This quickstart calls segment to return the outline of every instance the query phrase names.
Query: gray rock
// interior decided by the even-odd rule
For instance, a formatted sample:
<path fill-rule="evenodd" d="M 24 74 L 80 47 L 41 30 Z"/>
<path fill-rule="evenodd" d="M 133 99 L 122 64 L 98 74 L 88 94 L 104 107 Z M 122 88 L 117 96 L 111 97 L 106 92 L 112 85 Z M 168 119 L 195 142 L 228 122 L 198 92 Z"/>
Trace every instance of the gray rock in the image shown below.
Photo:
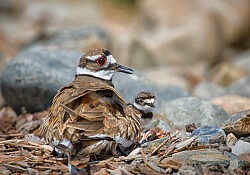
<path fill-rule="evenodd" d="M 169 126 L 168 121 L 167 122 L 165 115 L 164 118 L 160 119 L 159 119 L 154 116 L 150 123 L 149 124 L 145 126 L 143 131 L 147 131 L 154 128 L 158 128 L 162 130 L 163 131 L 167 132 L 172 130 L 173 129 Z"/>
<path fill-rule="evenodd" d="M 75 50 L 80 51 L 87 51 L 82 49 L 97 48 L 102 48 L 100 47 L 110 48 L 111 39 L 107 32 L 102 29 L 103 28 L 96 27 L 92 26 L 94 27 L 84 27 L 68 29 L 62 29 L 64 30 L 58 32 L 44 40 L 36 43 L 32 43 L 31 48 L 39 46 L 46 47 L 50 47 L 63 48 Z"/>
<path fill-rule="evenodd" d="M 250 120 L 250 110 L 245 110 L 247 111 L 242 111 L 237 113 L 237 114 L 232 115 L 229 119 L 224 122 L 222 129 L 227 133 L 232 133 L 236 136 L 245 136 L 250 134 L 250 124 L 249 126 Z"/>
<path fill-rule="evenodd" d="M 188 164 L 197 164 L 199 163 L 209 165 L 214 165 L 219 164 L 226 167 L 227 166 L 229 165 L 230 161 L 230 159 L 223 155 L 222 152 L 219 151 L 215 149 L 204 149 L 202 150 L 198 150 L 184 151 L 176 153 L 172 155 L 172 158 L 178 161 L 184 162 Z"/>
<path fill-rule="evenodd" d="M 232 153 L 238 156 L 242 154 L 249 154 L 250 152 L 250 143 L 242 141 L 243 140 L 240 140 L 236 142 L 234 147 L 232 149 Z"/>
<path fill-rule="evenodd" d="M 184 98 L 179 98 L 170 102 L 166 103 L 165 104 L 161 111 L 167 118 L 170 122 L 169 124 L 170 124 L 172 128 L 177 128 L 181 130 L 184 130 L 186 125 L 191 123 L 200 124 L 203 126 L 207 125 L 219 127 L 222 125 L 225 120 L 229 118 L 229 115 L 221 108 L 210 103 L 211 102 L 201 100 L 195 97 L 182 97 Z"/>
<path fill-rule="evenodd" d="M 3 72 L 5 65 L 6 67 L 7 60 L 2 54 L 0 51 L 0 77 L 2 77 L 2 72 Z M 0 91 L 0 109 L 5 103 L 4 99 L 1 93 Z M 0 85 L 1 87 L 1 83 L 0 81 Z"/>
<path fill-rule="evenodd" d="M 230 160 L 230 164 L 228 168 L 228 169 L 233 171 L 241 168 L 242 167 L 242 163 L 238 160 L 237 159 L 233 160 Z"/>
<path fill-rule="evenodd" d="M 234 66 L 235 64 L 236 66 L 241 68 L 245 70 L 249 73 L 250 73 L 250 50 L 246 50 L 248 51 L 244 51 L 243 53 L 239 53 L 241 54 L 237 56 L 236 57 L 233 62 Z"/>
<path fill-rule="evenodd" d="M 242 78 L 231 85 L 226 89 L 225 94 L 225 95 L 234 94 L 232 95 L 237 95 L 241 96 L 250 97 L 250 76 L 249 76 Z"/>
<path fill-rule="evenodd" d="M 34 47 L 26 50 L 11 61 L 4 70 L 1 82 L 2 93 L 7 104 L 9 105 L 19 113 L 23 106 L 29 112 L 34 112 L 42 110 L 50 106 L 52 100 L 58 89 L 73 80 L 75 75 L 75 71 L 82 53 L 66 49 L 53 48 L 53 49 Z M 157 99 L 156 104 L 156 110 L 160 108 L 164 103 L 164 101 L 168 101 L 180 97 L 187 96 L 187 92 L 186 92 L 180 88 L 173 86 L 166 86 L 162 87 L 157 85 L 145 78 L 142 74 L 136 73 L 133 75 L 122 74 L 118 73 L 114 78 L 114 84 L 117 89 L 124 97 L 127 102 L 133 102 L 136 95 L 142 91 L 150 91 L 155 93 Z"/>
<path fill-rule="evenodd" d="M 187 92 L 181 88 L 176 86 L 168 85 L 165 86 L 159 85 L 150 80 L 143 75 L 137 72 L 138 73 L 132 74 L 134 75 L 129 75 L 121 73 L 118 73 L 115 75 L 113 80 L 115 88 L 121 93 L 127 102 L 133 103 L 134 99 L 137 95 L 139 93 L 142 91 L 148 91 L 153 92 L 156 98 L 155 105 L 156 106 L 155 111 L 159 112 L 159 110 L 163 107 L 164 107 L 166 101 L 170 101 L 181 97 L 185 97 L 189 95 L 188 94 Z"/>
<path fill-rule="evenodd" d="M 204 145 L 217 143 L 221 143 L 225 142 L 226 136 L 225 132 L 220 128 L 215 127 L 211 126 L 204 126 L 202 127 L 201 127 L 192 132 L 191 137 L 196 136 L 198 137 L 198 144 L 200 145 Z"/>
<path fill-rule="evenodd" d="M 1 90 L 4 98 L 7 104 L 11 106 L 14 110 L 20 113 L 23 106 L 26 110 L 30 112 L 34 112 L 42 110 L 50 106 L 54 95 L 60 87 L 68 83 L 73 80 L 75 72 L 75 68 L 79 61 L 79 57 L 83 54 L 81 53 L 65 49 L 52 49 L 36 48 L 18 55 L 18 56 L 11 61 L 6 67 L 3 73 L 1 81 Z"/>
<path fill-rule="evenodd" d="M 205 100 L 209 100 L 213 98 L 217 97 L 223 94 L 224 90 L 224 88 L 218 85 L 211 82 L 205 81 L 203 81 L 199 83 L 196 87 L 193 93 L 194 96 L 201 98 Z"/>
<path fill-rule="evenodd" d="M 185 165 L 183 166 L 178 170 L 179 172 L 175 174 L 178 175 L 197 175 L 202 173 L 198 172 L 197 173 L 197 168 L 190 166 Z"/>

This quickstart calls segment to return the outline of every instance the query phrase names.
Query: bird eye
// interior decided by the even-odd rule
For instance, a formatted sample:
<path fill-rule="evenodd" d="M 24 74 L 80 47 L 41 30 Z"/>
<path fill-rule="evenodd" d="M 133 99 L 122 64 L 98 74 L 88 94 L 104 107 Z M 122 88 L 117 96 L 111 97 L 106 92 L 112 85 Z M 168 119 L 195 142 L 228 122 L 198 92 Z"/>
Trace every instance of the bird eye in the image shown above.
<path fill-rule="evenodd" d="M 104 66 L 106 63 L 107 59 L 105 57 L 101 57 L 96 60 L 98 61 L 96 61 L 99 66 Z"/>

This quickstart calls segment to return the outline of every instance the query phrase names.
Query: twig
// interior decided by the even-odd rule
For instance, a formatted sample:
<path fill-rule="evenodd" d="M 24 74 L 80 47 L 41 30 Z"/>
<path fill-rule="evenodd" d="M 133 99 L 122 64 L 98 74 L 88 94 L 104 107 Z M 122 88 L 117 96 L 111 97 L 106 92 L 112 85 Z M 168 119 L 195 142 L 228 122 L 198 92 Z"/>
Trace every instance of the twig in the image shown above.
<path fill-rule="evenodd" d="M 4 134 L 0 135 L 0 138 L 4 138 L 17 137 L 23 137 L 26 135 L 19 133 L 15 134 L 7 134 L 9 135 Z"/>
<path fill-rule="evenodd" d="M 8 144 L 13 143 L 15 143 L 19 141 L 16 139 L 11 139 L 13 140 L 8 140 L 0 141 L 0 145 Z"/>
<path fill-rule="evenodd" d="M 134 159 L 137 159 L 142 158 L 142 155 L 135 155 L 131 156 L 121 157 L 120 160 L 123 161 L 123 160 L 126 161 L 130 161 Z"/>
<path fill-rule="evenodd" d="M 146 159 L 146 157 L 142 150 L 141 151 L 142 158 L 146 166 L 148 166 L 148 164 L 146 163 L 148 163 Z"/>
<path fill-rule="evenodd" d="M 118 167 L 124 174 L 129 175 L 134 175 L 131 173 L 126 169 L 125 168 L 125 167 L 118 166 Z"/>
<path fill-rule="evenodd" d="M 154 164 L 155 163 L 148 162 L 146 155 L 144 154 L 142 150 L 141 151 L 142 157 L 145 164 L 145 165 L 149 167 L 153 170 L 159 173 L 165 173 L 167 172 L 163 169 Z"/>
<path fill-rule="evenodd" d="M 159 167 L 153 163 L 152 162 L 148 162 L 148 166 L 155 171 L 159 173 L 165 173 L 167 172 L 163 169 Z"/>
<path fill-rule="evenodd" d="M 151 155 L 153 155 L 163 146 L 169 141 L 169 138 L 165 140 L 154 150 L 153 150 Z"/>

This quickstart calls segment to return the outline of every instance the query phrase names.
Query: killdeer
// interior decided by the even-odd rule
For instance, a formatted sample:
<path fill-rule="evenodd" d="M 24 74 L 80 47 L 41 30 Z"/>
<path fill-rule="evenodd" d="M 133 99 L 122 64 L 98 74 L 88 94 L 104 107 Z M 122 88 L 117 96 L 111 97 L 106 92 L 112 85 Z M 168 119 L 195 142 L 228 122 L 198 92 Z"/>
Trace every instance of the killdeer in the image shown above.
<path fill-rule="evenodd" d="M 71 153 L 81 154 L 81 156 L 102 155 L 106 154 L 109 152 L 115 154 L 117 144 L 120 144 L 124 147 L 128 147 L 135 141 L 140 139 L 141 130 L 140 117 L 129 105 L 127 105 L 121 95 L 114 89 L 112 82 L 113 75 L 117 72 L 121 72 L 129 74 L 133 73 L 132 69 L 116 63 L 116 61 L 110 52 L 105 49 L 95 49 L 97 50 L 92 50 L 83 55 L 80 59 L 79 65 L 76 70 L 76 74 L 75 78 L 71 83 L 60 89 L 54 98 L 48 115 L 41 127 L 41 135 L 59 152 L 65 148 Z"/>
<path fill-rule="evenodd" d="M 133 105 L 134 107 L 135 108 L 140 111 L 141 115 L 141 120 L 142 126 L 144 126 L 148 125 L 152 118 L 153 118 L 153 114 L 152 109 L 154 107 L 155 97 L 153 93 L 149 92 L 141 92 L 136 96 L 135 101 Z"/>
<path fill-rule="evenodd" d="M 153 116 L 152 108 L 154 107 L 155 97 L 153 93 L 149 92 L 140 92 L 135 98 L 133 104 L 128 103 L 127 108 L 126 106 L 127 111 L 126 114 L 131 116 L 131 117 L 135 116 L 140 119 L 140 121 L 142 128 L 141 132 L 142 131 L 144 127 L 148 125 L 151 120 L 152 120 Z M 131 147 L 124 148 L 122 145 L 119 145 L 119 150 L 126 155 L 127 155 L 133 150 L 133 146 Z M 140 143 L 147 139 L 145 133 L 140 132 L 142 137 Z M 134 146 L 136 146 L 137 142 L 136 144 Z"/>

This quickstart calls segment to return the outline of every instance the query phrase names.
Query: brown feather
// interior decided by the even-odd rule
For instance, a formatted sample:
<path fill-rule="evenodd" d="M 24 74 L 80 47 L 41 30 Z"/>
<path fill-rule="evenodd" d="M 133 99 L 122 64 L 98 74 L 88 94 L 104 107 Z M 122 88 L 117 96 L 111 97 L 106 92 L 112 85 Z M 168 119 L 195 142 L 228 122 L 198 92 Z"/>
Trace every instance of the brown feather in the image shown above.
<path fill-rule="evenodd" d="M 127 105 L 119 93 L 114 88 L 110 82 L 89 76 L 76 76 L 75 80 L 68 85 L 59 90 L 53 100 L 49 115 L 41 127 L 41 133 L 49 143 L 54 140 L 59 140 L 66 139 L 71 141 L 74 143 L 81 143 L 84 155 L 93 154 L 91 153 L 100 154 L 104 149 L 104 152 L 114 148 L 114 143 L 113 138 L 118 135 L 126 139 L 134 141 L 139 139 L 141 130 L 140 123 L 139 124 L 140 116 L 135 112 L 131 112 Z M 107 136 L 106 138 L 95 138 L 91 139 L 87 137 L 98 135 L 99 134 L 103 134 Z"/>

